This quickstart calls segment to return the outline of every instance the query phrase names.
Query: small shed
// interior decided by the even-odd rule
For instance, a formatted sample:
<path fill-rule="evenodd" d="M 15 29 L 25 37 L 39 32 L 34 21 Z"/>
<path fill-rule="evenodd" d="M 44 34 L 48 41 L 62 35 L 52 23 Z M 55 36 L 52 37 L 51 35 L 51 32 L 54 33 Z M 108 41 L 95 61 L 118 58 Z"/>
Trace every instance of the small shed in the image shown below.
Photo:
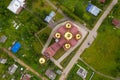
<path fill-rule="evenodd" d="M 0 62 L 1 64 L 5 64 L 7 61 L 7 59 L 0 58 Z"/>
<path fill-rule="evenodd" d="M 0 37 L 0 43 L 5 43 L 7 39 L 8 38 L 4 35 Z"/>
<path fill-rule="evenodd" d="M 47 77 L 48 75 L 49 79 L 54 80 L 56 77 L 56 75 L 52 70 L 48 69 L 45 73 Z"/>
<path fill-rule="evenodd" d="M 21 48 L 21 44 L 18 42 L 17 42 L 12 46 L 11 50 L 13 53 L 17 53 L 20 48 Z"/>
<path fill-rule="evenodd" d="M 14 64 L 8 68 L 8 72 L 10 75 L 14 74 L 18 67 L 16 64 Z"/>
<path fill-rule="evenodd" d="M 120 28 L 120 20 L 114 18 L 112 21 L 112 23 L 115 27 Z"/>
<path fill-rule="evenodd" d="M 105 3 L 106 0 L 99 0 L 101 3 Z"/>
<path fill-rule="evenodd" d="M 83 67 L 80 67 L 77 72 L 78 75 L 84 79 L 86 78 L 88 71 L 87 73 L 87 69 L 86 71 Z"/>
<path fill-rule="evenodd" d="M 54 11 L 51 11 L 48 16 L 46 16 L 44 20 L 48 23 L 49 23 L 56 14 Z"/>
<path fill-rule="evenodd" d="M 22 75 L 20 80 L 30 80 L 31 76 L 30 74 L 24 74 Z"/>

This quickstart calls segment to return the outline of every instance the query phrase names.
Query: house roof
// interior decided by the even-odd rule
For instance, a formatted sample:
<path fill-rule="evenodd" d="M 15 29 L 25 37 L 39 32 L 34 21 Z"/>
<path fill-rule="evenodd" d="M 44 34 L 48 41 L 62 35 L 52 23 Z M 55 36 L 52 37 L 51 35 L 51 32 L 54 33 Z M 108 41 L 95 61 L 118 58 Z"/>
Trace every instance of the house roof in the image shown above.
<path fill-rule="evenodd" d="M 112 22 L 113 25 L 117 27 L 120 27 L 120 20 L 116 19 L 113 19 Z"/>
<path fill-rule="evenodd" d="M 48 16 L 46 16 L 44 20 L 49 23 L 56 14 L 54 11 L 51 11 Z"/>
<path fill-rule="evenodd" d="M 105 3 L 106 0 L 99 0 L 100 2 Z"/>
<path fill-rule="evenodd" d="M 20 80 L 30 80 L 31 76 L 28 74 L 24 74 L 23 76 L 22 74 L 22 79 Z"/>
<path fill-rule="evenodd" d="M 88 7 L 86 9 L 87 11 L 95 16 L 96 16 L 100 13 L 100 9 L 92 4 L 88 4 Z"/>
<path fill-rule="evenodd" d="M 20 12 L 21 8 L 21 6 L 22 8 L 25 3 L 23 2 L 26 0 L 12 0 L 8 7 L 7 8 L 14 13 L 17 14 Z"/>
<path fill-rule="evenodd" d="M 13 65 L 9 67 L 9 74 L 12 74 L 10 75 L 14 74 L 18 67 L 16 64 L 13 64 Z"/>
<path fill-rule="evenodd" d="M 4 35 L 0 37 L 0 43 L 5 43 L 5 42 L 7 39 L 8 38 Z"/>
<path fill-rule="evenodd" d="M 77 72 L 77 74 L 81 77 L 85 79 L 87 75 L 88 72 L 82 67 L 81 66 Z"/>
<path fill-rule="evenodd" d="M 54 80 L 56 77 L 56 75 L 52 70 L 48 69 L 45 73 L 47 77 L 48 75 L 49 79 Z"/>
<path fill-rule="evenodd" d="M 17 42 L 12 46 L 11 51 L 14 53 L 18 52 L 19 48 L 20 50 L 21 44 L 18 42 Z"/>

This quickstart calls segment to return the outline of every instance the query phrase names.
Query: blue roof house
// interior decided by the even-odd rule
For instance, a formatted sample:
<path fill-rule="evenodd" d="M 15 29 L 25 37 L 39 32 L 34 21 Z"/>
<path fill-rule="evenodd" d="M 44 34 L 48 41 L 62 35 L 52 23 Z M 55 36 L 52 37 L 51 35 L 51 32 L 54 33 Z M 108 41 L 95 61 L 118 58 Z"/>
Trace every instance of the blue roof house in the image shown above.
<path fill-rule="evenodd" d="M 101 9 L 100 9 L 94 5 L 93 4 L 89 4 L 87 8 L 86 9 L 87 11 L 95 16 L 96 16 L 100 13 Z"/>
<path fill-rule="evenodd" d="M 18 42 L 17 42 L 12 46 L 11 50 L 13 53 L 17 53 L 20 48 L 21 48 L 21 44 Z"/>

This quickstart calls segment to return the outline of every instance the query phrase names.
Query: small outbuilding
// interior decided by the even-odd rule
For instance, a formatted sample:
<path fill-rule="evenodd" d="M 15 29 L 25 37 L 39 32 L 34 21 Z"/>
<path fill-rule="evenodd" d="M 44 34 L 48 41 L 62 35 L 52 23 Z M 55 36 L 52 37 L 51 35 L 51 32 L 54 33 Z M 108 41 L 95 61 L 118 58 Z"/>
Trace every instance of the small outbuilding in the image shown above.
<path fill-rule="evenodd" d="M 20 80 L 30 80 L 31 76 L 30 74 L 24 74 L 22 75 Z"/>
<path fill-rule="evenodd" d="M 7 39 L 8 38 L 4 35 L 0 37 L 0 43 L 5 43 Z"/>
<path fill-rule="evenodd" d="M 10 75 L 14 74 L 18 67 L 16 64 L 14 64 L 8 68 L 8 72 Z"/>
<path fill-rule="evenodd" d="M 21 48 L 21 44 L 19 42 L 15 42 L 11 49 L 11 50 L 13 53 L 17 53 L 20 48 Z"/>
<path fill-rule="evenodd" d="M 0 58 L 0 62 L 1 64 L 5 64 L 7 61 L 7 59 Z"/>
<path fill-rule="evenodd" d="M 86 71 L 83 67 L 80 67 L 77 72 L 78 75 L 84 79 L 86 78 L 88 71 L 87 73 L 87 69 Z"/>
<path fill-rule="evenodd" d="M 120 28 L 120 20 L 116 19 L 114 19 L 113 18 L 112 23 L 115 27 Z"/>
<path fill-rule="evenodd" d="M 45 20 L 48 24 L 56 14 L 54 11 L 51 11 L 49 15 L 45 17 L 44 21 Z"/>
<path fill-rule="evenodd" d="M 49 76 L 49 79 L 54 80 L 56 77 L 56 75 L 52 70 L 48 69 L 45 73 L 48 78 Z"/>
<path fill-rule="evenodd" d="M 105 3 L 106 0 L 99 0 L 101 3 Z"/>

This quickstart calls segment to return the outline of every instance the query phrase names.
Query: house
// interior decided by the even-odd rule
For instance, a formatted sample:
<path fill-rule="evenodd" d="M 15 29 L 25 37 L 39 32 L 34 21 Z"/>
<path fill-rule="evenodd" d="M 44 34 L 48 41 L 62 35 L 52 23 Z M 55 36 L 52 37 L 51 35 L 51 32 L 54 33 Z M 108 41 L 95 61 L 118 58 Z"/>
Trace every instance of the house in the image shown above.
<path fill-rule="evenodd" d="M 30 80 L 31 76 L 30 74 L 24 74 L 22 75 L 20 80 Z"/>
<path fill-rule="evenodd" d="M 101 3 L 105 3 L 106 0 L 99 0 Z"/>
<path fill-rule="evenodd" d="M 19 14 L 22 9 L 23 8 L 25 4 L 25 0 L 12 0 L 8 7 L 7 8 L 15 14 Z"/>
<path fill-rule="evenodd" d="M 21 44 L 19 42 L 15 42 L 11 49 L 11 50 L 13 53 L 17 53 L 20 48 L 21 48 Z"/>
<path fill-rule="evenodd" d="M 48 23 L 49 23 L 56 14 L 54 11 L 51 11 L 48 17 L 47 15 L 44 20 Z"/>
<path fill-rule="evenodd" d="M 16 64 L 14 64 L 8 68 L 8 72 L 10 75 L 14 74 L 18 67 Z"/>
<path fill-rule="evenodd" d="M 0 37 L 0 43 L 5 43 L 7 39 L 8 38 L 4 35 Z"/>
<path fill-rule="evenodd" d="M 0 58 L 0 62 L 1 64 L 5 64 L 7 61 L 7 59 Z"/>
<path fill-rule="evenodd" d="M 80 67 L 77 72 L 78 75 L 84 79 L 86 78 L 88 72 L 82 67 Z"/>
<path fill-rule="evenodd" d="M 113 18 L 112 23 L 115 27 L 120 28 L 120 20 L 116 19 L 114 19 Z"/>
<path fill-rule="evenodd" d="M 91 5 L 90 3 L 86 9 L 87 11 L 95 16 L 99 16 L 97 15 L 99 14 L 101 10 L 99 8 L 92 4 Z"/>
<path fill-rule="evenodd" d="M 45 73 L 48 78 L 49 76 L 49 79 L 54 80 L 56 77 L 56 75 L 52 70 L 48 69 Z"/>

